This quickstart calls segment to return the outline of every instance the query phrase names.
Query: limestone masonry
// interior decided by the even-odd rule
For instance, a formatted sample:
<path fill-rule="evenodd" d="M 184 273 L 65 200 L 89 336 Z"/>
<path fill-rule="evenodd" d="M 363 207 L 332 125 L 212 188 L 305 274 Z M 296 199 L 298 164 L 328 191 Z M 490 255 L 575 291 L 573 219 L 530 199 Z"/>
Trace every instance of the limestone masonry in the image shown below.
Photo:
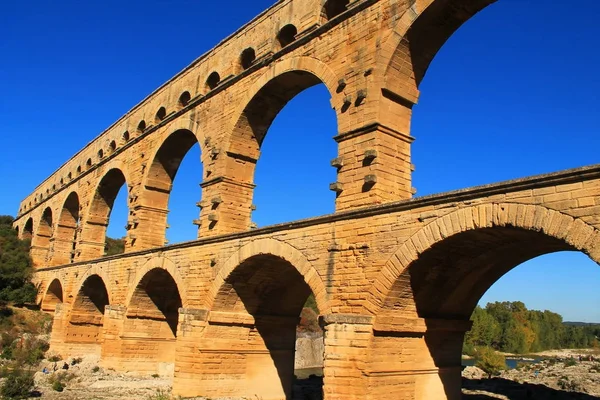
<path fill-rule="evenodd" d="M 461 348 L 472 310 L 483 293 L 506 271 L 535 256 L 561 250 L 579 250 L 600 262 L 600 165 L 411 200 L 411 111 L 419 96 L 418 88 L 433 57 L 448 37 L 463 23 L 493 0 L 281 0 L 156 90 L 64 164 L 22 201 L 15 224 L 21 238 L 31 238 L 42 309 L 54 314 L 51 349 L 65 356 L 98 353 L 105 367 L 150 374 L 174 365 L 174 395 L 290 399 L 293 376 L 296 327 L 306 296 L 314 292 L 324 330 L 324 399 L 461 399 Z M 338 158 L 326 161 L 339 171 L 330 188 L 337 193 L 335 214 L 251 230 L 254 170 L 264 136 L 277 113 L 299 92 L 320 82 L 328 87 L 338 123 Z M 204 172 L 196 241 L 165 246 L 169 194 L 181 159 L 195 142 L 200 144 Z M 106 229 L 115 197 L 122 186 L 127 186 L 129 215 L 125 254 L 103 258 Z"/>

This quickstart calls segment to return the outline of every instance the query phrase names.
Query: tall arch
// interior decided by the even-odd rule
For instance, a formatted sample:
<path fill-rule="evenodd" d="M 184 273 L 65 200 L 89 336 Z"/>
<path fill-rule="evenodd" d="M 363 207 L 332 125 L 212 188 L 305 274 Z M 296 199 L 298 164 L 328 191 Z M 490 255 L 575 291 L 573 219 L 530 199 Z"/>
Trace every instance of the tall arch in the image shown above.
<path fill-rule="evenodd" d="M 295 249 L 274 240 L 266 239 L 253 242 L 243 247 L 220 268 L 213 288 L 214 292 L 208 323 L 200 343 L 201 356 L 198 362 L 207 371 L 202 377 L 206 393 L 217 392 L 219 388 L 215 386 L 215 376 L 226 370 L 235 371 L 226 382 L 219 382 L 228 386 L 228 395 L 234 397 L 252 395 L 265 398 L 290 398 L 293 383 L 296 329 L 301 311 L 309 295 L 313 292 L 323 312 L 327 310 L 326 295 L 320 285 L 318 275 Z M 220 367 L 212 369 L 208 368 L 214 358 L 220 359 Z M 230 348 L 240 349 L 236 354 L 231 354 Z M 294 260 L 301 265 L 293 265 Z"/>
<path fill-rule="evenodd" d="M 418 96 L 416 90 L 424 77 L 431 62 L 439 50 L 452 34 L 477 13 L 498 0 L 424 0 L 415 2 L 413 6 L 399 19 L 392 34 L 387 37 L 382 46 L 382 57 L 390 57 L 382 60 L 382 64 L 386 66 L 386 81 L 390 82 L 394 78 L 408 86 L 414 86 L 415 90 L 411 96 Z M 402 66 L 408 62 L 413 68 L 412 74 L 406 75 L 406 71 Z"/>
<path fill-rule="evenodd" d="M 75 254 L 80 221 L 80 201 L 77 192 L 71 192 L 64 201 L 57 223 L 53 240 L 53 248 L 52 265 L 61 265 L 70 263 L 74 261 L 76 253 Z"/>
<path fill-rule="evenodd" d="M 137 283 L 128 302 L 126 317 L 123 328 L 121 351 L 122 361 L 126 369 L 146 373 L 159 373 L 169 368 L 165 368 L 164 364 L 174 365 L 175 357 L 175 349 L 179 316 L 179 310 L 183 305 L 179 288 L 173 276 L 165 269 L 158 267 L 148 270 Z"/>
<path fill-rule="evenodd" d="M 45 208 L 39 221 L 32 241 L 31 254 L 32 260 L 34 267 L 40 267 L 46 264 L 50 255 L 49 252 L 53 229 L 53 215 L 51 207 Z"/>
<path fill-rule="evenodd" d="M 326 86 L 331 96 L 338 96 L 335 89 L 338 84 L 334 73 L 323 63 L 313 58 L 298 57 L 284 60 L 272 67 L 254 83 L 234 114 L 226 131 L 228 135 L 222 144 L 212 144 L 215 157 L 216 171 L 223 174 L 223 179 L 207 179 L 203 184 L 203 199 L 211 199 L 220 197 L 224 204 L 236 211 L 235 216 L 224 220 L 201 220 L 211 230 L 216 226 L 224 226 L 230 230 L 244 230 L 250 228 L 255 167 L 259 158 L 261 146 L 268 130 L 277 115 L 291 99 L 304 90 L 322 83 Z M 207 209 L 207 218 L 213 211 Z M 323 160 L 324 164 L 329 164 L 329 160 Z"/>
<path fill-rule="evenodd" d="M 470 328 L 469 317 L 482 295 L 505 273 L 524 262 L 541 255 L 561 251 L 582 251 L 598 263 L 599 257 L 600 232 L 581 220 L 541 206 L 506 203 L 496 203 L 467 207 L 451 212 L 427 224 L 409 238 L 391 258 L 373 285 L 367 305 L 376 314 L 374 339 L 370 353 L 377 362 L 395 362 L 401 349 L 409 349 L 415 355 L 413 363 L 400 368 L 421 372 L 416 385 L 417 399 L 436 398 L 460 398 L 460 361 L 464 334 Z M 399 394 L 388 383 L 375 377 L 372 383 L 384 393 L 381 398 L 393 398 Z"/>
<path fill-rule="evenodd" d="M 58 304 L 62 304 L 64 295 L 63 287 L 59 279 L 55 277 L 48 286 L 42 299 L 41 306 L 41 310 L 48 313 L 53 314 L 55 311 Z"/>
<path fill-rule="evenodd" d="M 193 130 L 181 123 L 163 141 L 153 157 L 145 179 L 143 201 L 146 208 L 140 218 L 144 220 L 143 233 L 143 239 L 144 243 L 140 242 L 140 246 L 149 247 L 163 246 L 166 242 L 167 216 L 169 212 L 168 208 L 174 181 L 183 160 L 193 146 L 200 143 Z M 202 180 L 201 167 L 198 172 L 198 183 Z M 199 199 L 191 200 L 190 205 L 194 206 Z M 193 224 L 191 219 L 188 224 Z"/>
<path fill-rule="evenodd" d="M 115 200 L 120 190 L 126 183 L 126 176 L 121 168 L 116 167 L 109 170 L 102 178 L 97 186 L 84 219 L 84 225 L 81 233 L 82 237 L 82 242 L 80 258 L 83 260 L 98 258 L 104 255 L 105 244 L 106 240 L 106 232 Z M 126 248 L 131 244 L 125 243 Z"/>

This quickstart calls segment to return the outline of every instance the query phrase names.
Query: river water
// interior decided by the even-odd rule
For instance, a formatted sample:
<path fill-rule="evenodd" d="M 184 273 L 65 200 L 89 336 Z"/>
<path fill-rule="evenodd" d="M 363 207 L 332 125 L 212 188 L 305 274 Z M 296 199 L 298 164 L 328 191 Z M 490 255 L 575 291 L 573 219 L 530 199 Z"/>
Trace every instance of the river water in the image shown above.
<path fill-rule="evenodd" d="M 535 364 L 540 362 L 544 358 L 536 357 L 529 357 L 525 356 L 526 360 L 517 359 L 509 358 L 506 359 L 506 365 L 508 369 L 515 369 L 518 363 Z M 476 359 L 462 359 L 462 366 L 474 366 L 476 362 Z"/>

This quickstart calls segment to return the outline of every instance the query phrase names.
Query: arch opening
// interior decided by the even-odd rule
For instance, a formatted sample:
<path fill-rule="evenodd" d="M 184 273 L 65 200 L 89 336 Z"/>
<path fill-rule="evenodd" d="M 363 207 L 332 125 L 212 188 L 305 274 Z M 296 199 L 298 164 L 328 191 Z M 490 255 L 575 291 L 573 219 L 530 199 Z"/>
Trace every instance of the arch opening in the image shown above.
<path fill-rule="evenodd" d="M 41 310 L 48 313 L 52 314 L 55 312 L 57 305 L 63 303 L 63 289 L 61 284 L 58 279 L 54 279 L 50 284 L 47 289 L 46 293 L 42 301 L 41 306 Z"/>
<path fill-rule="evenodd" d="M 296 36 L 298 32 L 296 26 L 292 24 L 288 24 L 282 27 L 277 36 L 281 48 L 283 48 L 294 42 L 296 40 Z"/>
<path fill-rule="evenodd" d="M 240 59 L 240 63 L 243 69 L 245 70 L 251 67 L 254 63 L 256 59 L 256 54 L 254 49 L 250 47 L 244 50 L 241 54 Z"/>
<path fill-rule="evenodd" d="M 111 153 L 114 153 L 116 150 L 117 146 L 115 140 L 112 140 L 109 145 L 109 149 Z"/>
<path fill-rule="evenodd" d="M 162 217 L 157 215 L 153 220 L 156 225 L 154 229 L 157 235 L 162 232 L 162 237 L 156 242 L 165 242 L 166 238 L 170 244 L 187 240 L 195 240 L 198 236 L 198 228 L 191 222 L 198 218 L 198 209 L 195 204 L 199 201 L 199 194 L 195 195 L 188 185 L 179 185 L 175 182 L 202 182 L 202 164 L 200 160 L 200 148 L 197 138 L 194 133 L 186 129 L 180 129 L 168 136 L 155 155 L 149 170 L 146 183 L 147 195 L 152 202 L 154 208 L 163 210 Z M 201 188 L 196 188 L 198 194 Z"/>
<path fill-rule="evenodd" d="M 22 235 L 22 239 L 31 241 L 33 237 L 33 219 L 30 217 L 26 222 L 23 228 Z"/>
<path fill-rule="evenodd" d="M 178 104 L 180 108 L 182 108 L 186 107 L 191 99 L 191 94 L 188 92 L 190 91 L 184 91 L 180 96 L 178 100 Z"/>
<path fill-rule="evenodd" d="M 53 231 L 53 217 L 51 208 L 47 207 L 44 211 L 39 222 L 37 230 L 33 239 L 31 251 L 32 262 L 35 267 L 40 267 L 47 263 L 47 262 L 51 256 L 50 251 L 50 247 Z"/>
<path fill-rule="evenodd" d="M 96 275 L 91 275 L 84 282 L 78 292 L 72 307 L 66 331 L 66 343 L 73 343 L 78 345 L 72 349 L 73 352 L 85 354 L 100 354 L 103 337 L 103 329 L 105 308 L 110 304 L 107 289 L 104 282 L 100 276 Z"/>
<path fill-rule="evenodd" d="M 80 225 L 80 203 L 78 194 L 75 192 L 71 192 L 65 201 L 61 210 L 56 228 L 53 246 L 53 252 L 52 265 L 61 265 L 74 262 L 76 258 L 76 247 Z"/>
<path fill-rule="evenodd" d="M 231 396 L 243 396 L 252 393 L 264 398 L 292 398 L 292 391 L 301 392 L 307 385 L 317 392 L 322 391 L 322 381 L 318 379 L 295 379 L 296 365 L 304 370 L 312 360 L 303 360 L 305 364 L 295 358 L 297 338 L 305 339 L 304 346 L 322 346 L 323 338 L 317 320 L 318 313 L 311 290 L 303 277 L 293 265 L 279 257 L 264 254 L 251 257 L 242 262 L 229 276 L 221 286 L 214 300 L 205 337 L 206 345 L 231 346 L 240 347 L 241 354 L 248 350 L 253 355 L 248 357 L 243 368 L 239 368 L 239 358 L 225 353 L 220 356 L 223 369 L 236 365 L 239 376 L 232 377 L 232 383 L 238 390 Z M 314 303 L 310 309 L 309 297 Z M 210 373 L 205 379 L 211 380 Z M 242 387 L 235 382 L 243 382 Z M 220 370 L 212 372 L 219 375 Z"/>
<path fill-rule="evenodd" d="M 221 80 L 221 78 L 219 74 L 215 71 L 214 70 L 208 77 L 206 81 L 206 86 L 208 90 L 212 90 L 216 88 L 219 84 Z"/>
<path fill-rule="evenodd" d="M 227 160 L 231 173 L 239 181 L 257 185 L 252 194 L 257 209 L 253 213 L 254 223 L 261 226 L 334 212 L 336 194 L 329 190 L 329 184 L 337 180 L 337 170 L 329 164 L 337 155 L 337 143 L 332 139 L 337 133 L 337 116 L 330 103 L 331 94 L 320 78 L 307 71 L 290 71 L 277 76 L 264 85 L 247 104 L 234 128 Z M 322 196 L 307 197 L 307 193 L 322 193 Z M 268 190 L 278 186 L 278 191 Z M 276 132 L 267 137 L 267 132 Z"/>
<path fill-rule="evenodd" d="M 117 254 L 124 252 L 126 233 L 122 235 L 115 235 L 116 233 L 124 231 L 129 212 L 127 198 L 127 190 L 126 179 L 122 171 L 115 167 L 107 172 L 99 183 L 91 203 L 82 236 L 84 241 L 94 244 L 89 250 L 90 254 L 85 255 L 91 258 Z M 113 215 L 115 207 L 122 207 L 116 211 Z M 107 237 L 107 228 L 109 233 L 113 238 Z M 119 225 L 121 229 L 113 229 Z"/>
<path fill-rule="evenodd" d="M 457 233 L 442 240 L 424 251 L 402 271 L 389 292 L 376 318 L 380 324 L 398 317 L 406 321 L 414 321 L 409 334 L 387 334 L 385 329 L 374 336 L 373 354 L 384 354 L 383 358 L 392 360 L 400 357 L 399 349 L 409 346 L 416 355 L 414 365 L 424 370 L 431 369 L 438 371 L 435 376 L 423 377 L 423 394 L 415 398 L 461 398 L 461 369 L 463 344 L 466 332 L 471 328 L 470 317 L 477 304 L 487 290 L 505 274 L 523 263 L 539 256 L 564 251 L 578 251 L 575 247 L 564 240 L 549 235 L 543 232 L 507 226 L 502 227 L 482 228 Z M 381 382 L 382 394 L 391 390 L 388 384 Z"/>
<path fill-rule="evenodd" d="M 155 123 L 157 123 L 157 124 L 164 120 L 166 118 L 167 112 L 165 107 L 160 107 L 155 116 Z"/>
<path fill-rule="evenodd" d="M 323 13 L 326 19 L 329 20 L 344 12 L 347 8 L 349 4 L 349 0 L 327 0 L 323 7 Z"/>
<path fill-rule="evenodd" d="M 182 306 L 182 302 L 178 287 L 174 279 L 165 269 L 155 268 L 146 273 L 136 287 L 134 291 L 127 309 L 126 319 L 124 323 L 122 357 L 127 369 L 134 370 L 140 373 L 154 373 L 166 369 L 158 366 L 162 363 L 173 364 L 175 359 L 175 341 L 179 316 L 179 310 Z"/>
<path fill-rule="evenodd" d="M 144 120 L 141 120 L 138 125 L 137 128 L 137 132 L 140 133 L 140 134 L 145 132 L 147 128 L 146 123 Z"/>

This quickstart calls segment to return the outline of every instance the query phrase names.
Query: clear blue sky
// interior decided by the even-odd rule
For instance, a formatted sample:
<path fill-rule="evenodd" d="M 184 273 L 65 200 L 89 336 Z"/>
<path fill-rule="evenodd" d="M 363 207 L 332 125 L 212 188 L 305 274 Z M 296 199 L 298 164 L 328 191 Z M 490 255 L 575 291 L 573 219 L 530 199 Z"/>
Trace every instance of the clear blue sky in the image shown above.
<path fill-rule="evenodd" d="M 580 0 L 577 8 L 562 1 L 500 0 L 463 26 L 439 52 L 422 84 L 420 104 L 415 107 L 412 133 L 417 139 L 413 147 L 414 185 L 422 195 L 580 166 L 600 163 L 600 52 L 600 1 Z M 5 3 L 0 14 L 0 106 L 2 149 L 0 173 L 6 188 L 0 197 L 0 214 L 16 214 L 20 200 L 68 158 L 162 83 L 273 2 L 267 0 L 215 2 L 197 0 L 95 1 L 34 1 Z M 257 166 L 254 219 L 260 226 L 333 212 L 333 195 L 327 188 L 336 176 L 328 161 L 336 156 L 336 122 L 325 87 L 318 86 L 301 93 L 280 113 L 265 140 L 262 157 Z M 522 300 L 531 308 L 557 310 L 569 320 L 600 321 L 600 268 L 581 253 L 562 253 L 535 259 L 511 271 L 491 288 L 481 301 Z M 195 239 L 193 219 L 197 217 L 201 174 L 198 147 L 185 158 L 171 195 L 168 238 L 173 242 Z M 111 237 L 124 235 L 125 193 L 119 195 L 108 230 Z"/>

